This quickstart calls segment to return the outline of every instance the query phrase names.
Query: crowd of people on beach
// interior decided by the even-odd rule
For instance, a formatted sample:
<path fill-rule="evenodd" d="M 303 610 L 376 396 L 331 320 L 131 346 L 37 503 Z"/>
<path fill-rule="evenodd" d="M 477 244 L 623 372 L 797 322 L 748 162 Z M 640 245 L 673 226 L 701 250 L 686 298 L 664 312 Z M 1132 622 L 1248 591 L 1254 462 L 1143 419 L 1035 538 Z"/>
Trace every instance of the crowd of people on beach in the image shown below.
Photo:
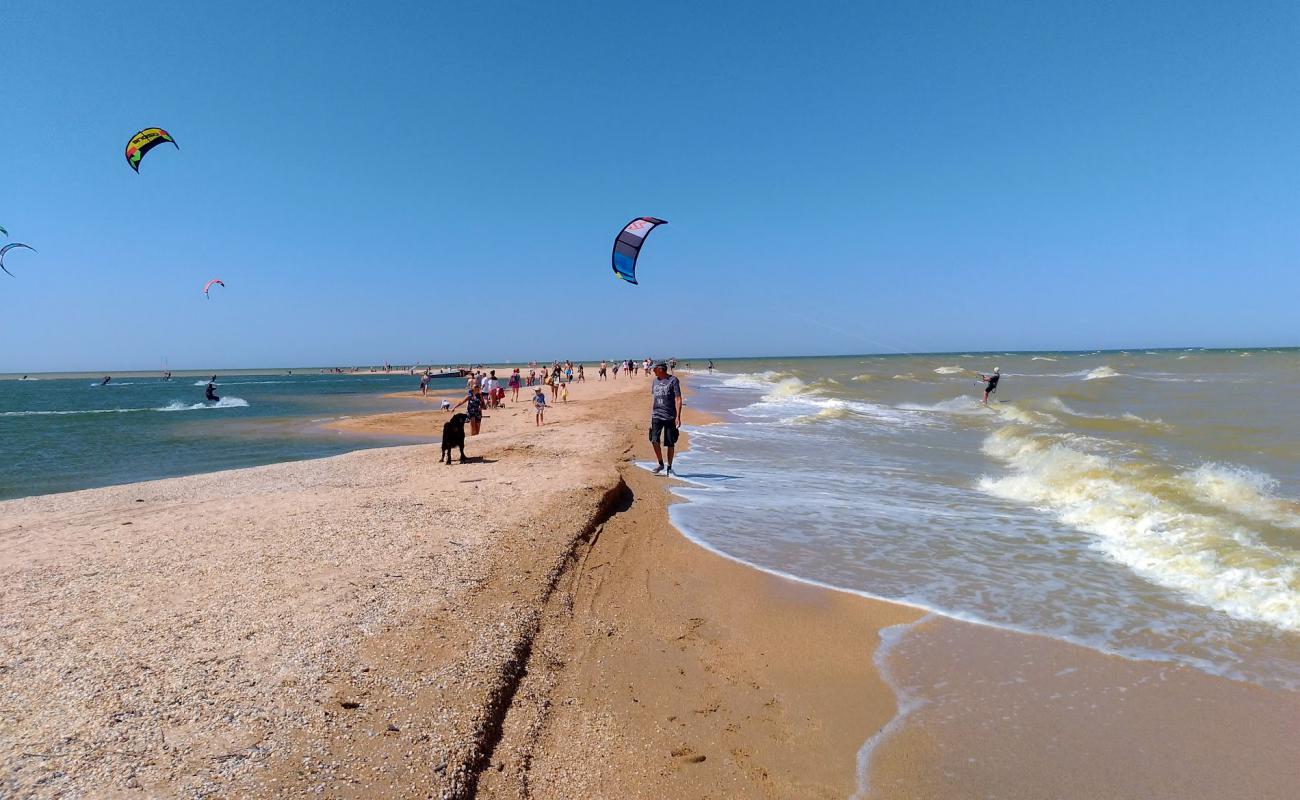
<path fill-rule="evenodd" d="M 535 425 L 544 426 L 546 409 L 553 403 L 568 403 L 570 385 L 585 382 L 585 368 L 583 364 L 556 361 L 546 368 L 531 363 L 526 376 L 519 367 L 513 368 L 503 384 L 495 369 L 476 369 L 467 377 L 466 396 L 454 405 L 444 399 L 442 410 L 453 412 L 464 405 L 470 436 L 480 434 L 484 409 L 505 407 L 507 390 L 513 402 L 518 402 L 521 388 L 532 388 Z M 653 474 L 673 475 L 673 460 L 680 431 L 683 400 L 679 381 L 669 373 L 676 365 L 676 360 L 653 362 L 647 358 L 640 362 L 629 360 L 613 363 L 613 376 L 622 368 L 629 380 L 643 369 L 647 377 L 653 377 L 651 384 L 652 406 L 649 437 L 658 463 Z M 609 371 L 610 363 L 602 360 L 598 369 L 598 379 L 604 380 Z M 547 400 L 543 386 L 550 386 L 551 402 Z M 427 379 L 421 382 L 422 393 L 427 390 Z"/>
<path fill-rule="evenodd" d="M 469 435 L 474 436 L 480 433 L 485 410 L 505 408 L 508 394 L 510 403 L 519 402 L 521 389 L 533 389 L 531 400 L 535 409 L 535 423 L 539 426 L 545 423 L 545 410 L 551 405 L 568 403 L 571 386 L 586 382 L 586 369 L 584 364 L 567 361 L 553 361 L 549 366 L 530 363 L 526 375 L 521 367 L 514 367 L 503 381 L 494 369 L 485 369 L 480 366 L 467 371 L 465 397 L 453 405 L 449 400 L 443 400 L 441 407 L 443 411 L 454 412 L 464 406 L 469 428 Z M 643 372 L 647 377 L 651 377 L 653 361 L 649 358 L 641 360 L 601 361 L 597 373 L 597 380 L 616 379 L 621 368 L 629 379 Z M 420 377 L 420 395 L 427 395 L 432 375 L 427 370 Z M 661 362 L 665 372 L 676 367 L 676 359 Z M 546 396 L 547 387 L 550 392 L 549 402 Z"/>

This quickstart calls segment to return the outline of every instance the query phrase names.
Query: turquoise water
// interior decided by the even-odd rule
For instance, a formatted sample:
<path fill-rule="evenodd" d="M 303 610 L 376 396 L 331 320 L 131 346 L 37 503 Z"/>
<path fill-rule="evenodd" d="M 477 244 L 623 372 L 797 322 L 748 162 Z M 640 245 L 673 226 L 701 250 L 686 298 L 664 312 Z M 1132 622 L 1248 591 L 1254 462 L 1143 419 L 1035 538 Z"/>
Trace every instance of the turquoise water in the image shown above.
<path fill-rule="evenodd" d="M 995 626 L 1038 633 L 1133 657 L 1167 660 L 1271 686 L 1300 687 L 1300 420 L 1294 410 L 1300 391 L 1300 350 L 1210 351 L 1197 350 L 772 359 L 716 362 L 720 373 L 694 379 L 694 405 L 722 413 L 724 424 L 691 429 L 691 447 L 679 464 L 689 502 L 672 507 L 673 522 L 706 546 L 762 568 Z M 983 407 L 974 371 L 990 372 L 997 365 L 1005 377 L 991 404 Z"/>
<path fill-rule="evenodd" d="M 0 382 L 0 499 L 65 491 L 338 454 L 360 448 L 412 443 L 410 438 L 361 436 L 324 429 L 324 423 L 344 417 L 428 407 L 418 401 L 382 398 L 383 393 L 418 389 L 418 379 L 407 375 L 288 374 L 284 372 L 218 375 L 219 404 L 204 402 L 205 377 L 120 377 L 101 387 L 98 375 Z M 431 389 L 453 389 L 464 385 L 456 378 L 431 383 Z"/>

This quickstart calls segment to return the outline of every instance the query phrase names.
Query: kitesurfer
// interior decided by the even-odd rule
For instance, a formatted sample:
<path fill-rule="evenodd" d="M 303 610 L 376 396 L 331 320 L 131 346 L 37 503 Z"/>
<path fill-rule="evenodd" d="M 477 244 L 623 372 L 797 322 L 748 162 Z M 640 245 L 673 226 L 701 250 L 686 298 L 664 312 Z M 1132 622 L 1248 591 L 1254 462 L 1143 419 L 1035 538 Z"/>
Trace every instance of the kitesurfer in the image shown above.
<path fill-rule="evenodd" d="M 1000 367 L 995 367 L 992 373 L 987 375 L 978 372 L 980 380 L 985 382 L 983 404 L 987 405 L 990 395 L 996 392 L 1000 378 Z"/>
<path fill-rule="evenodd" d="M 105 375 L 102 380 L 100 386 L 107 385 L 111 380 L 111 376 Z"/>
<path fill-rule="evenodd" d="M 205 389 L 205 400 L 211 402 L 218 402 L 221 398 L 215 394 L 216 388 L 215 383 L 209 382 Z"/>

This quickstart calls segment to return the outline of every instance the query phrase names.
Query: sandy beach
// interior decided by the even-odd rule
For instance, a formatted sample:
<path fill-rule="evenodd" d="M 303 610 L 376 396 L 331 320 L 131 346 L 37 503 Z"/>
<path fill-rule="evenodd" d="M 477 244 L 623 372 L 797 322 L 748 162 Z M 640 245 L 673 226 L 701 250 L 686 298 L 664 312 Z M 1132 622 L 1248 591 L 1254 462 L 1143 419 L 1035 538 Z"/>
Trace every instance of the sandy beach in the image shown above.
<path fill-rule="evenodd" d="M 1288 796 L 1296 696 L 1170 666 L 1120 659 L 1051 640 L 960 623 L 910 608 L 776 577 L 722 557 L 689 541 L 668 522 L 671 482 L 646 471 L 647 379 L 579 383 L 539 429 L 526 402 L 487 411 L 483 435 L 468 439 L 468 464 L 439 465 L 437 445 L 394 447 L 320 459 L 0 502 L 0 793 L 7 797 L 336 797 L 340 798 L 801 797 L 1161 797 Z M 432 437 L 448 415 L 434 408 L 333 421 L 339 432 Z M 883 630 L 908 631 L 907 645 L 881 662 L 877 657 Z M 1125 770 L 1078 767 L 1069 753 Z M 1168 720 L 1180 720 L 1196 737 L 1168 733 Z M 917 697 L 913 686 L 948 687 L 940 695 Z M 687 424 L 712 422 L 689 405 L 688 378 Z M 1220 722 L 1210 730 L 1193 722 L 1207 712 Z"/>
<path fill-rule="evenodd" d="M 721 559 L 681 538 L 666 521 L 667 484 L 631 463 L 645 450 L 646 380 L 583 383 L 538 429 L 526 404 L 488 412 L 484 434 L 469 441 L 470 464 L 439 465 L 437 446 L 397 447 L 308 461 L 8 501 L 0 530 L 4 642 L 0 670 L 0 785 L 7 796 L 294 796 L 317 793 L 335 797 L 650 796 L 672 784 L 681 796 L 844 796 L 854 791 L 856 743 L 893 716 L 893 695 L 871 675 L 869 631 L 910 614 L 773 578 Z M 446 415 L 434 410 L 340 422 L 397 433 L 436 430 Z"/>

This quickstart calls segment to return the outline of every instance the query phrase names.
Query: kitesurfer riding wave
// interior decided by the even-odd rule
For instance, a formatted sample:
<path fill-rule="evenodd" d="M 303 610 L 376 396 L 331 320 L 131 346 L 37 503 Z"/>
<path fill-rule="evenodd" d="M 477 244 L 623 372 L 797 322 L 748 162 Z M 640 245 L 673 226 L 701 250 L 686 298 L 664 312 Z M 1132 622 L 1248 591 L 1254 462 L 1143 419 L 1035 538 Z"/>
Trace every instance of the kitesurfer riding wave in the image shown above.
<path fill-rule="evenodd" d="M 992 373 L 987 375 L 980 373 L 975 373 L 979 376 L 980 380 L 985 382 L 983 404 L 987 405 L 990 395 L 996 392 L 1000 378 L 1000 367 L 995 367 Z"/>

